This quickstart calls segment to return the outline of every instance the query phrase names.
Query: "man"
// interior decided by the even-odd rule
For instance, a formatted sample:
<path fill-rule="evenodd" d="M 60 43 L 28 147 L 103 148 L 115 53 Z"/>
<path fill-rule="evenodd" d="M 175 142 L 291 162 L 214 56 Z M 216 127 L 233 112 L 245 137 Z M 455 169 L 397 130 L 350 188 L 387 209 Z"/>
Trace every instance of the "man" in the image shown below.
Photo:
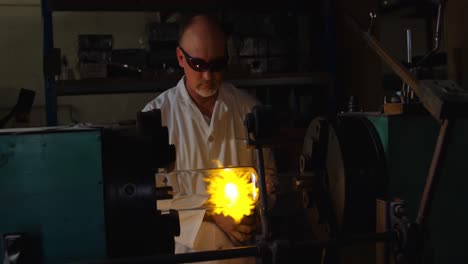
<path fill-rule="evenodd" d="M 176 170 L 189 170 L 215 168 L 233 166 L 256 166 L 254 150 L 246 146 L 246 135 L 243 122 L 246 115 L 251 111 L 253 106 L 259 103 L 256 99 L 245 92 L 236 88 L 231 84 L 223 82 L 223 72 L 227 63 L 227 57 L 225 53 L 225 35 L 219 22 L 213 17 L 204 14 L 192 16 L 182 25 L 179 37 L 179 44 L 176 50 L 178 62 L 184 71 L 184 76 L 176 86 L 162 93 L 155 99 L 147 104 L 143 111 L 148 111 L 156 108 L 161 110 L 162 120 L 162 125 L 168 127 L 170 144 L 174 144 L 176 148 Z M 257 224 L 254 216 L 246 217 L 239 224 L 235 224 L 232 218 L 221 215 L 206 215 L 204 210 L 196 211 L 179 211 L 181 230 L 181 235 L 175 238 L 176 242 L 176 253 L 209 250 L 223 249 L 251 242 L 255 234 Z M 275 168 L 270 151 L 264 151 L 265 166 L 271 176 Z M 224 263 L 253 263 L 255 258 L 244 258 L 218 261 Z M 195 190 L 189 190 L 188 194 L 206 194 L 202 183 L 196 183 Z M 272 184 L 268 184 L 268 190 L 272 193 L 273 189 Z"/>

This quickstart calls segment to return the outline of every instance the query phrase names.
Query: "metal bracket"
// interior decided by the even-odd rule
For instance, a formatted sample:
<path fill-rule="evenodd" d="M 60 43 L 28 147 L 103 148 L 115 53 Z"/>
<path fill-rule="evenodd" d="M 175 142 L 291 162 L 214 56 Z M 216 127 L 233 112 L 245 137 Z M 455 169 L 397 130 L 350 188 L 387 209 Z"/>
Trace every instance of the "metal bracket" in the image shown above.
<path fill-rule="evenodd" d="M 418 80 L 402 63 L 384 48 L 378 40 L 365 31 L 361 30 L 361 27 L 355 19 L 349 14 L 345 14 L 348 24 L 364 39 L 367 44 L 393 71 L 396 74 L 414 91 L 424 106 L 433 117 L 439 122 L 446 118 L 463 117 L 468 117 L 468 92 L 460 88 L 456 83 L 449 81 L 441 81 L 437 80 L 425 81 Z"/>

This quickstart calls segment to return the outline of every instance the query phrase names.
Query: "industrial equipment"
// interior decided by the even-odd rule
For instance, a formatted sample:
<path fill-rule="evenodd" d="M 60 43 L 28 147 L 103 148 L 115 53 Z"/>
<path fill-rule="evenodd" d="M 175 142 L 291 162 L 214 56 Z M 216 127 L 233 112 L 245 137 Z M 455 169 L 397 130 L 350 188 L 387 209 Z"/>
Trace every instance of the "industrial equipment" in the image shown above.
<path fill-rule="evenodd" d="M 369 45 L 416 94 L 427 112 L 416 115 L 375 113 L 350 111 L 326 117 L 316 117 L 308 126 L 300 159 L 300 170 L 295 176 L 295 185 L 292 192 L 302 199 L 291 201 L 290 207 L 299 211 L 307 228 L 290 225 L 290 229 L 308 229 L 310 238 L 299 239 L 275 236 L 275 217 L 286 216 L 291 212 L 269 210 L 262 156 L 263 146 L 275 143 L 275 120 L 269 108 L 257 107 L 246 117 L 246 143 L 257 150 L 259 201 L 262 231 L 254 245 L 223 250 L 173 254 L 173 237 L 178 234 L 177 211 L 167 209 L 168 214 L 157 209 L 157 200 L 171 197 L 171 186 L 155 187 L 154 173 L 172 162 L 175 150 L 167 144 L 167 131 L 160 127 L 160 118 L 157 111 L 139 115 L 137 126 L 120 127 L 52 128 L 29 130 L 4 130 L 0 136 L 0 203 L 2 210 L 0 230 L 2 234 L 3 259 L 12 262 L 24 257 L 22 261 L 41 260 L 45 263 L 181 263 L 254 256 L 264 263 L 296 263 L 302 260 L 321 263 L 464 263 L 467 259 L 462 238 L 468 233 L 464 227 L 468 217 L 462 208 L 468 184 L 462 173 L 468 170 L 465 151 L 466 142 L 468 93 L 449 81 L 420 80 L 382 48 L 375 38 L 350 19 L 350 23 Z"/>
<path fill-rule="evenodd" d="M 299 205 L 291 203 L 289 207 L 301 211 L 306 226 L 287 226 L 292 230 L 299 228 L 309 230 L 308 238 L 299 239 L 277 236 L 275 217 L 286 216 L 291 212 L 270 211 L 261 195 L 265 192 L 263 170 L 257 170 L 258 183 L 252 186 L 258 188 L 262 230 L 255 245 L 229 249 L 177 254 L 173 254 L 174 236 L 178 235 L 177 211 L 158 208 L 156 202 L 171 197 L 173 187 L 157 185 L 153 174 L 161 168 L 169 169 L 175 153 L 173 147 L 167 144 L 166 131 L 159 126 L 158 112 L 151 112 L 146 115 L 139 115 L 137 126 L 119 127 L 69 127 L 26 130 L 4 130 L 0 137 L 2 184 L 2 210 L 3 257 L 14 258 L 19 253 L 25 264 L 32 259 L 48 263 L 181 263 L 254 256 L 264 263 L 288 263 L 306 258 L 316 263 L 405 263 L 401 260 L 413 260 L 417 263 L 432 251 L 434 259 L 450 258 L 452 245 L 445 242 L 449 236 L 441 228 L 448 229 L 446 199 L 435 200 L 433 221 L 422 231 L 413 221 L 425 179 L 424 172 L 429 166 L 438 124 L 433 118 L 427 115 L 420 116 L 388 115 L 377 113 L 356 112 L 342 113 L 333 118 L 318 117 L 311 122 L 307 130 L 300 159 L 300 172 L 296 175 L 294 192 L 300 196 Z M 256 107 L 246 118 L 247 143 L 260 150 L 263 146 L 274 144 L 274 119 L 269 108 Z M 453 154 L 448 157 L 450 165 L 456 163 L 457 169 L 444 168 L 444 176 L 449 177 L 463 167 L 462 157 Z M 460 138 L 468 123 L 462 121 L 454 132 L 453 138 Z M 428 229 L 434 239 L 427 240 Z"/>
<path fill-rule="evenodd" d="M 318 117 L 310 123 L 304 142 L 303 153 L 301 157 L 301 175 L 298 179 L 298 190 L 302 191 L 305 205 L 310 212 L 310 223 L 320 240 L 334 238 L 352 237 L 357 234 L 382 233 L 390 232 L 392 235 L 383 243 L 372 243 L 366 248 L 358 247 L 356 241 L 350 243 L 350 247 L 343 247 L 339 250 L 331 252 L 333 260 L 343 263 L 464 263 L 468 258 L 463 248 L 463 238 L 467 233 L 464 224 L 468 218 L 467 214 L 459 210 L 459 203 L 467 189 L 467 180 L 461 175 L 468 169 L 464 147 L 467 143 L 468 120 L 459 118 L 447 133 L 449 140 L 444 146 L 445 152 L 441 152 L 439 168 L 433 182 L 431 200 L 427 195 L 427 180 L 434 163 L 432 154 L 437 150 L 436 143 L 439 136 L 439 123 L 428 114 L 409 115 L 405 114 L 393 115 L 377 112 L 352 112 L 339 114 L 334 118 Z M 424 221 L 419 220 L 423 208 Z"/>
<path fill-rule="evenodd" d="M 168 189 L 155 189 L 154 173 L 157 169 L 170 165 L 175 159 L 175 149 L 173 145 L 169 145 L 166 127 L 161 127 L 160 112 L 156 111 L 139 113 L 137 125 L 125 126 L 97 126 L 59 127 L 3 130 L 0 134 L 0 206 L 1 210 L 0 231 L 2 238 L 0 242 L 2 262 L 7 263 L 66 263 L 86 259 L 110 259 L 120 257 L 132 257 L 174 252 L 174 237 L 179 231 L 178 217 L 177 212 L 172 210 L 164 214 L 156 208 L 156 199 L 167 198 Z"/>
<path fill-rule="evenodd" d="M 420 80 L 387 51 L 382 46 L 372 34 L 372 28 L 364 31 L 352 16 L 345 14 L 348 24 L 366 43 L 406 84 L 407 94 L 416 94 L 419 103 L 426 111 L 400 111 L 397 115 L 381 113 L 351 112 L 316 119 L 310 124 L 304 143 L 304 150 L 301 160 L 301 179 L 298 186 L 304 189 L 305 205 L 315 210 L 316 233 L 338 237 L 347 236 L 350 230 L 360 232 L 376 228 L 376 232 L 389 231 L 395 236 L 384 244 L 378 244 L 375 252 L 378 263 L 465 263 L 468 257 L 463 253 L 462 242 L 453 238 L 447 230 L 454 220 L 449 218 L 448 208 L 457 211 L 455 193 L 464 194 L 464 180 L 458 175 L 466 169 L 464 155 L 457 145 L 466 145 L 466 139 L 463 135 L 467 131 L 466 111 L 468 104 L 468 93 L 451 80 Z M 441 14 L 447 1 L 438 1 L 438 15 L 433 50 L 414 65 L 419 66 L 430 56 L 437 52 L 439 47 Z M 355 262 L 348 256 L 357 257 L 362 264 L 364 260 L 357 254 L 351 255 L 338 251 L 333 256 L 333 262 L 337 258 L 340 263 Z M 403 109 L 409 105 L 410 101 L 402 100 Z M 374 212 L 377 219 L 367 220 Z M 464 231 L 463 227 L 459 230 L 452 229 L 453 233 Z M 374 208 L 370 203 L 373 199 L 376 203 Z M 462 218 L 466 220 L 466 216 L 456 215 Z"/>

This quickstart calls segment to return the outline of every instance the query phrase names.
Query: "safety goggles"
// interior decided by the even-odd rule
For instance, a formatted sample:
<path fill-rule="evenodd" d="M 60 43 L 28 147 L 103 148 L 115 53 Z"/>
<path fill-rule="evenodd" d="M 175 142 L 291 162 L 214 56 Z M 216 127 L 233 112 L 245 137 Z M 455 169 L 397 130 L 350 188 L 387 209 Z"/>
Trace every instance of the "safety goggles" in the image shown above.
<path fill-rule="evenodd" d="M 182 47 L 178 46 L 184 55 L 189 66 L 194 70 L 198 72 L 203 72 L 208 71 L 215 72 L 219 72 L 225 69 L 227 64 L 227 60 L 225 57 L 221 58 L 218 58 L 208 62 L 204 60 L 199 58 L 195 58 L 189 55 Z"/>

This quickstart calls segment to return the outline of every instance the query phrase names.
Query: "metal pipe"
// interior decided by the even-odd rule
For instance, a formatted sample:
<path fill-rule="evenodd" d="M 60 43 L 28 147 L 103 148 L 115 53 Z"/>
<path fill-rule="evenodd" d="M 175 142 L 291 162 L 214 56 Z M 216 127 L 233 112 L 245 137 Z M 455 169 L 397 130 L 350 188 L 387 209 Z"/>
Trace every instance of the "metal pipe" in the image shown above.
<path fill-rule="evenodd" d="M 176 263 L 188 263 L 205 261 L 216 260 L 239 258 L 246 257 L 255 257 L 259 256 L 259 252 L 256 246 L 245 246 L 247 247 L 242 247 L 230 249 L 207 251 L 193 252 L 189 253 L 173 254 L 164 254 L 153 256 L 142 257 L 126 258 L 109 260 L 84 261 L 73 263 L 71 264 L 145 264 L 156 263 L 160 264 L 169 263 L 173 264 Z"/>
<path fill-rule="evenodd" d="M 410 68 L 410 72 L 414 74 L 414 71 L 412 67 L 413 61 L 412 56 L 412 34 L 411 29 L 407 29 L 407 62 Z M 413 100 L 414 95 L 414 91 L 407 86 L 406 88 L 407 92 L 407 97 L 406 99 L 408 102 Z"/>
<path fill-rule="evenodd" d="M 57 105 L 56 88 L 55 77 L 51 73 L 47 73 L 44 66 L 44 83 L 46 111 L 46 116 L 47 126 L 56 126 L 58 122 L 57 119 Z M 53 20 L 52 11 L 48 0 L 41 0 L 41 10 L 43 26 L 43 61 L 45 62 L 46 58 L 52 53 L 54 49 L 53 26 Z"/>
<path fill-rule="evenodd" d="M 420 95 L 420 91 L 419 82 L 409 70 L 397 59 L 393 56 L 384 48 L 380 44 L 374 37 L 367 33 L 362 31 L 359 25 L 354 18 L 352 18 L 349 14 L 345 14 L 349 25 L 358 33 L 361 35 L 361 36 L 375 53 L 380 56 L 383 61 L 386 62 L 389 67 L 406 83 L 414 90 L 419 97 Z"/>
<path fill-rule="evenodd" d="M 293 241 L 274 241 L 273 245 L 275 245 L 274 248 L 279 248 L 283 245 L 288 248 L 291 248 L 295 250 L 302 250 L 306 252 L 311 249 L 318 248 L 328 248 L 344 246 L 353 244 L 357 244 L 381 242 L 389 242 L 394 241 L 398 238 L 396 233 L 392 231 L 388 232 L 361 234 L 350 235 L 346 237 L 334 239 L 324 240 L 317 240 Z"/>
<path fill-rule="evenodd" d="M 446 0 L 442 0 L 439 4 L 438 7 L 436 23 L 434 37 L 433 41 L 434 41 L 432 50 L 431 50 L 422 58 L 416 63 L 416 67 L 421 65 L 431 56 L 436 53 L 440 50 L 441 29 L 441 22 Z"/>
<path fill-rule="evenodd" d="M 440 165 L 441 154 L 445 148 L 449 127 L 449 119 L 444 119 L 440 128 L 438 137 L 432 160 L 426 181 L 423 193 L 421 200 L 417 218 L 416 222 L 420 225 L 422 225 L 428 212 L 429 212 L 435 187 Z"/>
<path fill-rule="evenodd" d="M 299 241 L 279 240 L 271 242 L 260 241 L 258 246 L 248 246 L 229 249 L 196 252 L 176 254 L 164 254 L 152 256 L 116 259 L 108 260 L 95 260 L 75 262 L 69 264 L 145 264 L 156 263 L 160 264 L 169 263 L 189 263 L 213 260 L 231 259 L 235 258 L 250 257 L 260 258 L 263 256 L 274 258 L 278 252 L 282 252 L 286 251 L 290 253 L 295 252 L 303 252 L 307 253 L 310 249 L 338 247 L 358 243 L 373 243 L 381 241 L 394 241 L 398 238 L 395 232 L 384 232 L 382 233 L 358 234 L 336 239 L 324 240 L 311 240 Z"/>
<path fill-rule="evenodd" d="M 358 33 L 372 50 L 392 69 L 394 73 L 398 75 L 402 80 L 405 83 L 413 90 L 429 113 L 439 122 L 441 122 L 441 111 L 444 103 L 441 98 L 436 95 L 427 87 L 423 86 L 417 78 L 397 59 L 393 56 L 372 36 L 362 30 L 356 20 L 350 15 L 345 13 L 344 15 L 352 29 Z"/>
<path fill-rule="evenodd" d="M 266 240 L 269 238 L 270 228 L 268 216 L 268 200 L 266 186 L 266 180 L 263 155 L 263 150 L 261 145 L 257 144 L 256 147 L 256 152 L 258 167 L 259 181 L 260 203 L 260 215 L 262 227 L 262 232 L 261 239 Z"/>
<path fill-rule="evenodd" d="M 407 60 L 408 64 L 411 64 L 412 62 L 412 38 L 411 29 L 407 29 L 406 31 L 407 35 Z"/>

